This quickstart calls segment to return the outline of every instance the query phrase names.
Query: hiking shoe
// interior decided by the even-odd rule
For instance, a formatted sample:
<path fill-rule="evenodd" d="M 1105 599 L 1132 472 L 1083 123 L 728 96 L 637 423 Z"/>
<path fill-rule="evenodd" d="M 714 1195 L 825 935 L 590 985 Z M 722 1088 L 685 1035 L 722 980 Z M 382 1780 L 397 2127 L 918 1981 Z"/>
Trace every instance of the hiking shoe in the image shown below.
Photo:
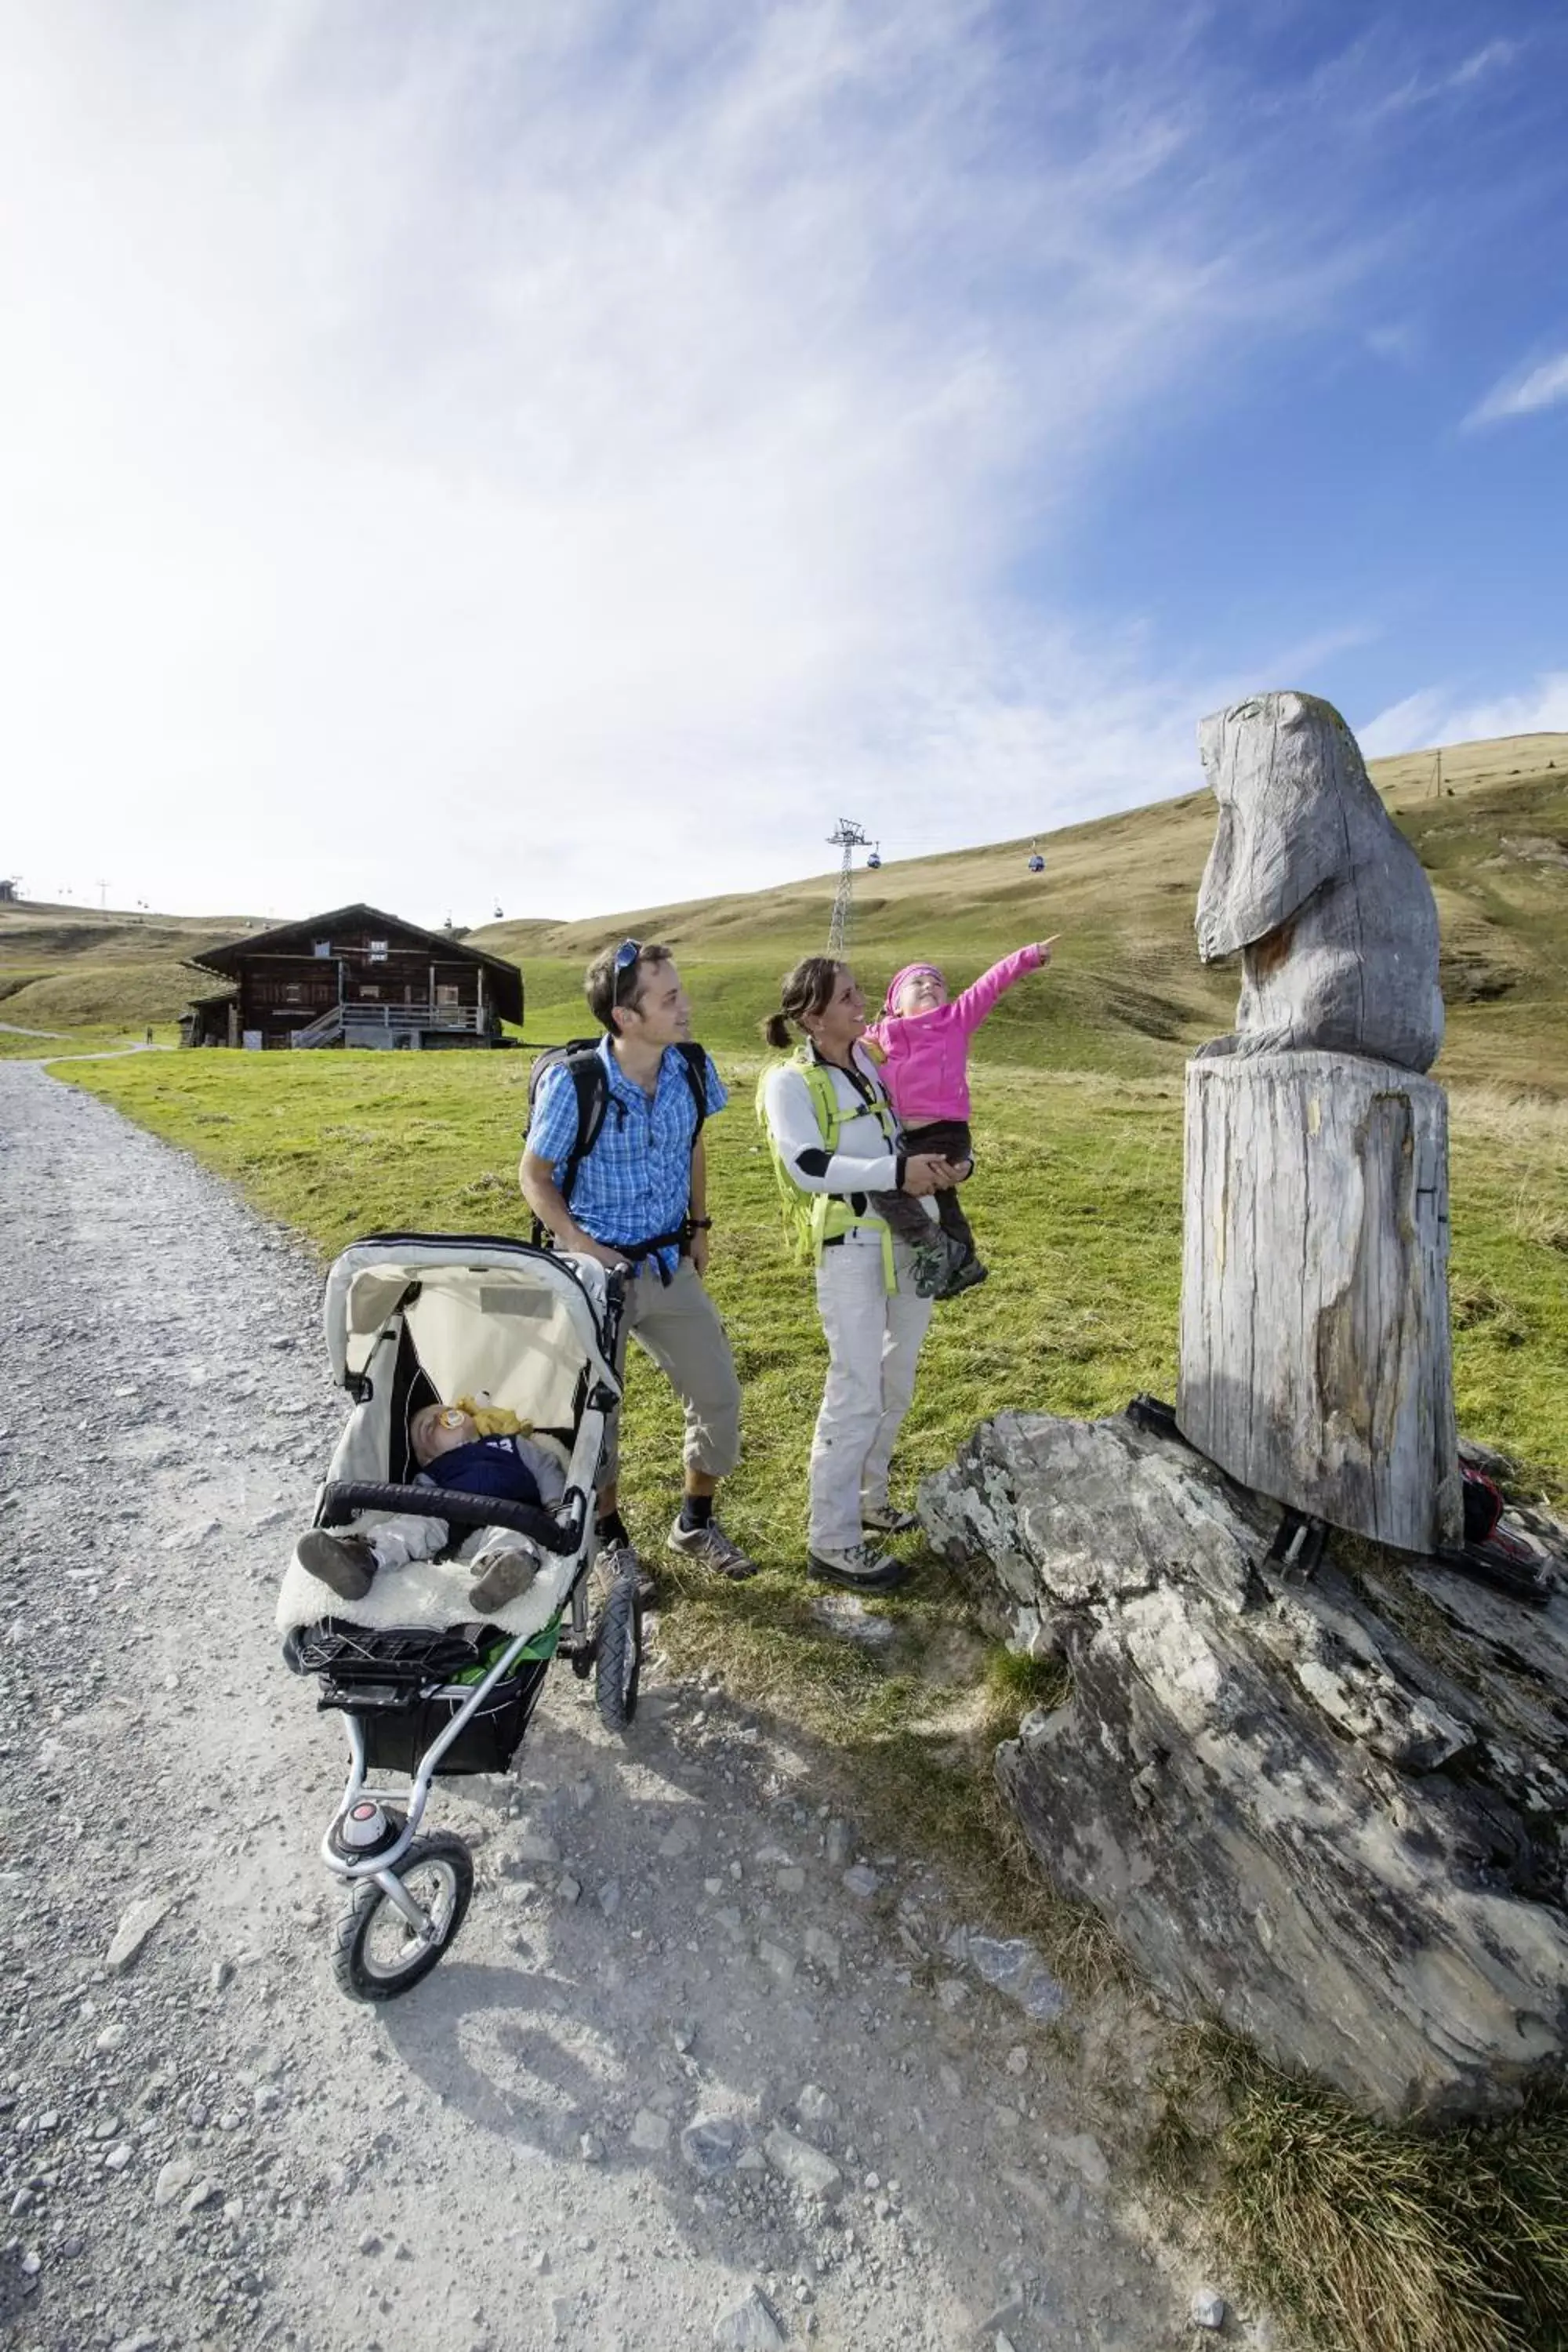
<path fill-rule="evenodd" d="M 900 1510 L 887 1501 L 878 1506 L 862 1501 L 860 1516 L 863 1530 L 877 1536 L 898 1536 L 914 1532 L 921 1526 L 915 1512 Z"/>
<path fill-rule="evenodd" d="M 300 1537 L 296 1547 L 296 1557 L 303 1570 L 344 1601 L 362 1600 L 370 1590 L 377 1565 L 371 1539 L 359 1534 L 338 1534 L 324 1528 L 312 1528 Z"/>
<path fill-rule="evenodd" d="M 811 1577 L 853 1590 L 886 1591 L 903 1582 L 910 1572 L 907 1563 L 892 1556 L 877 1552 L 873 1547 L 864 1541 L 843 1549 L 826 1549 L 808 1552 L 807 1571 Z"/>
<path fill-rule="evenodd" d="M 634 1547 L 628 1543 L 622 1545 L 605 1545 L 599 1549 L 593 1563 L 594 1571 L 606 1591 L 624 1576 L 636 1576 L 638 1601 L 647 1607 L 656 1599 L 658 1588 L 656 1574 Z"/>
<path fill-rule="evenodd" d="M 961 1261 L 933 1295 L 940 1300 L 947 1300 L 984 1283 L 988 1279 L 988 1268 L 973 1254 Z"/>
<path fill-rule="evenodd" d="M 953 1270 L 954 1262 L 947 1237 L 937 1230 L 931 1241 L 912 1244 L 910 1252 L 915 1296 L 936 1298 Z"/>
<path fill-rule="evenodd" d="M 758 1573 L 756 1565 L 714 1520 L 700 1528 L 686 1528 L 677 1517 L 667 1540 L 671 1549 L 731 1580 L 744 1580 Z"/>
<path fill-rule="evenodd" d="M 539 1574 L 539 1561 L 530 1551 L 520 1546 L 500 1549 L 482 1557 L 475 1565 L 479 1571 L 468 1593 L 469 1605 L 480 1615 L 492 1615 L 528 1591 Z"/>

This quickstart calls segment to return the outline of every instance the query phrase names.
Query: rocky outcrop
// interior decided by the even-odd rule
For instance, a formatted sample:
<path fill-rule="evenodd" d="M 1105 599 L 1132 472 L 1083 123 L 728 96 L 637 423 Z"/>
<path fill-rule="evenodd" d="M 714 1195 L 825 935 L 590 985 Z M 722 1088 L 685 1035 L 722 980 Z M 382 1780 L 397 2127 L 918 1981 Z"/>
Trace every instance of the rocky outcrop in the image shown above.
<path fill-rule="evenodd" d="M 1005 1412 L 978 1428 L 953 1465 L 923 1484 L 919 1507 L 927 1534 L 970 1589 L 984 1621 L 1016 1649 L 1065 1655 L 1074 1680 L 1067 1704 L 1030 1717 L 996 1755 L 997 1776 L 1047 1873 L 1102 1910 L 1158 1990 L 1184 2015 L 1215 2015 L 1282 2066 L 1316 2074 L 1383 2117 L 1506 2110 L 1532 2081 L 1560 2073 L 1568 2039 L 1568 1597 L 1535 1610 L 1442 1569 L 1346 1541 L 1305 1580 L 1268 1558 L 1280 1510 L 1239 1488 L 1182 1442 L 1116 1419 L 1092 1423 Z"/>

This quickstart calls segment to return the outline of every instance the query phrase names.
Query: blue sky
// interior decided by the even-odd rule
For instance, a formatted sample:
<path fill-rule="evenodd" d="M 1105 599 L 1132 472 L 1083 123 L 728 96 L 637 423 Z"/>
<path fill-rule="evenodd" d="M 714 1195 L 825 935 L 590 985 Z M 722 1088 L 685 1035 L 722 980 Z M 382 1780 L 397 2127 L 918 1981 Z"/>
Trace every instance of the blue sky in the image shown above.
<path fill-rule="evenodd" d="M 1562 572 L 1568 469 L 1568 17 L 1544 5 L 984 5 L 984 0 L 538 0 L 0 1 L 0 293 L 9 358 L 0 386 L 0 767 L 9 784 L 0 858 L 37 895 L 281 913 L 365 897 L 418 918 L 594 913 L 821 870 L 834 818 L 857 816 L 893 856 L 1014 836 L 1192 786 L 1203 712 L 1271 685 L 1326 693 L 1375 751 L 1568 722 Z"/>

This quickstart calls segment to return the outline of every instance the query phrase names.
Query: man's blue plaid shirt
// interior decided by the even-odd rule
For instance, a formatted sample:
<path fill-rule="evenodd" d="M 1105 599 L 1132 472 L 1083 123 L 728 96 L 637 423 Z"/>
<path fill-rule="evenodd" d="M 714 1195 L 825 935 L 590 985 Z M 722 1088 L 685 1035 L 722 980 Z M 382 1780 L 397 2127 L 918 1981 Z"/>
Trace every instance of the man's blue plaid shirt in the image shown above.
<path fill-rule="evenodd" d="M 688 1213 L 695 1117 L 692 1090 L 680 1054 L 673 1046 L 665 1050 L 652 1098 L 622 1073 L 606 1037 L 599 1046 L 609 1087 L 605 1119 L 595 1147 L 579 1167 L 570 1206 L 575 1221 L 596 1240 L 630 1245 L 678 1229 Z M 561 1064 L 545 1072 L 526 1139 L 526 1149 L 562 1171 L 577 1133 L 576 1096 L 570 1074 Z M 723 1109 L 728 1096 L 710 1057 L 706 1057 L 708 1116 Z M 674 1272 L 679 1254 L 672 1248 L 658 1253 L 658 1264 L 666 1274 Z"/>

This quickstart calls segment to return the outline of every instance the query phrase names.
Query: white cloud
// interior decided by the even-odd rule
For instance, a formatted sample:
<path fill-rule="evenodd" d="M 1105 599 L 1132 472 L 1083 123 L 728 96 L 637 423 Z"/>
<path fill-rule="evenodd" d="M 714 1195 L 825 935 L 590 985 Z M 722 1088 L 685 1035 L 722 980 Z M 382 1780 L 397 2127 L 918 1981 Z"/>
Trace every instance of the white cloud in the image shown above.
<path fill-rule="evenodd" d="M 1497 383 L 1465 420 L 1467 427 L 1472 428 L 1534 413 L 1568 401 L 1568 352 L 1563 352 L 1522 373 L 1516 373 Z"/>
<path fill-rule="evenodd" d="M 1002 836 L 1182 782 L 1194 715 L 1225 692 L 1150 676 L 1137 646 L 1023 619 L 1007 580 L 1158 397 L 1323 314 L 1361 264 L 1303 167 L 1296 210 L 1264 206 L 1244 142 L 1211 136 L 1202 72 L 1177 22 L 1130 9 L 1121 51 L 1099 50 L 1095 16 L 1052 11 L 1024 84 L 1013 20 L 982 0 L 675 0 L 653 9 L 455 0 L 430 11 L 344 0 L 0 2 L 11 67 L 0 90 L 0 215 L 28 226 L 0 247 L 8 344 L 0 436 L 0 764 L 19 785 L 4 853 L 40 894 L 108 876 L 119 901 L 286 911 L 365 896 L 416 916 L 585 912 L 808 871 L 841 808 L 900 847 Z"/>
<path fill-rule="evenodd" d="M 1544 673 L 1527 689 L 1510 697 L 1476 701 L 1440 688 L 1425 688 L 1384 710 L 1356 732 L 1367 757 L 1383 757 L 1431 747 L 1505 737 L 1568 730 L 1568 670 Z"/>

